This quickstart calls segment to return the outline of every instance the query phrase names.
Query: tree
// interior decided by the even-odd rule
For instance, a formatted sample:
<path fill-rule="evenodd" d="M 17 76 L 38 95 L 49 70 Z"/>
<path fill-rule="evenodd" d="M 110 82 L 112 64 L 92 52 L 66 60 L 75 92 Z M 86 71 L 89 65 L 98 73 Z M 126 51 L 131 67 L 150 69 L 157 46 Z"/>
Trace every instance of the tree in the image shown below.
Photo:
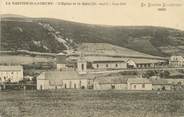
<path fill-rule="evenodd" d="M 168 78 L 170 76 L 170 72 L 168 71 L 164 71 L 162 72 L 158 75 L 162 78 Z"/>

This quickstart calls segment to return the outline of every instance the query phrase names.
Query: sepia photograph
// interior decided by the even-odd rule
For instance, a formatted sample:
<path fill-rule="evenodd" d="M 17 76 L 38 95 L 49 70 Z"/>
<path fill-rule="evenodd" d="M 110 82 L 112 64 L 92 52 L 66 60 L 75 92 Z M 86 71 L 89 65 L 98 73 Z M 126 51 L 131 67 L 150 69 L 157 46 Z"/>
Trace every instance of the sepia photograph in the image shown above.
<path fill-rule="evenodd" d="M 184 117 L 184 13 L 184 1 L 180 0 L 171 1 L 171 0 L 108 0 L 16 0 L 0 0 L 0 98 L 0 117 Z"/>

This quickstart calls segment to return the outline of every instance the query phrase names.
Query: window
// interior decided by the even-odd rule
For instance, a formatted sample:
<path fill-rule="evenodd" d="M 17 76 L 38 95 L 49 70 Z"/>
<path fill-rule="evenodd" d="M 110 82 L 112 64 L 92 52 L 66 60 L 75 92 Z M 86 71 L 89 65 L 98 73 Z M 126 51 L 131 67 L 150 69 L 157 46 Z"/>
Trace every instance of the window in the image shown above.
<path fill-rule="evenodd" d="M 116 67 L 118 67 L 118 64 L 116 64 Z"/>
<path fill-rule="evenodd" d="M 74 88 L 76 88 L 76 84 L 74 84 Z"/>
<path fill-rule="evenodd" d="M 71 88 L 72 82 L 70 80 L 69 84 L 69 88 Z"/>
<path fill-rule="evenodd" d="M 145 84 L 142 84 L 142 88 L 145 88 Z"/>
<path fill-rule="evenodd" d="M 66 89 L 67 87 L 66 83 L 65 85 L 64 85 Z"/>
<path fill-rule="evenodd" d="M 136 89 L 136 85 L 134 85 L 134 89 Z"/>
<path fill-rule="evenodd" d="M 108 67 L 108 64 L 106 64 L 106 67 Z"/>
<path fill-rule="evenodd" d="M 115 85 L 111 85 L 111 88 L 114 89 L 115 89 Z"/>
<path fill-rule="evenodd" d="M 97 63 L 96 67 L 99 68 L 99 65 Z"/>
<path fill-rule="evenodd" d="M 82 70 L 84 70 L 84 64 L 81 64 Z"/>

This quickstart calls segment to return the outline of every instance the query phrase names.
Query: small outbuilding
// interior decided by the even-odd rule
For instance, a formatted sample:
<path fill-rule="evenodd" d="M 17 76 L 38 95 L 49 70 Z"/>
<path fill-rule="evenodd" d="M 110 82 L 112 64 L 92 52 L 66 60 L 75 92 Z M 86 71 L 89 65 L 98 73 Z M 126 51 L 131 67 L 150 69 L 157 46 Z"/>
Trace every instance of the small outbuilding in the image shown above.
<path fill-rule="evenodd" d="M 128 90 L 152 90 L 152 84 L 149 79 L 143 78 L 131 78 L 133 79 L 129 79 L 128 78 L 127 83 Z"/>
<path fill-rule="evenodd" d="M 109 90 L 113 89 L 118 90 L 127 90 L 127 79 L 125 79 L 121 77 L 117 76 L 116 77 L 112 76 L 114 77 L 110 76 L 105 76 L 107 77 L 100 77 L 94 80 L 94 90 Z"/>
<path fill-rule="evenodd" d="M 152 85 L 152 89 L 155 90 L 171 90 L 173 85 L 170 83 L 165 79 L 151 79 Z"/>

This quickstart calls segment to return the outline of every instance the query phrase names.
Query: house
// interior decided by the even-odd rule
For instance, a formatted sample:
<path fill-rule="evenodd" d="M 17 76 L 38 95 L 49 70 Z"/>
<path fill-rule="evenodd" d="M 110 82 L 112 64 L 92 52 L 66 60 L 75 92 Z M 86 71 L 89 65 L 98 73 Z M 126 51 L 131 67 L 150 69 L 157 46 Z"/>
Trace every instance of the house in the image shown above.
<path fill-rule="evenodd" d="M 38 90 L 55 89 L 89 89 L 93 87 L 93 80 L 94 76 L 93 75 L 83 74 L 79 74 L 75 71 L 47 71 L 49 72 L 44 72 L 40 74 L 37 78 L 37 88 Z"/>
<path fill-rule="evenodd" d="M 103 77 L 100 77 L 95 79 L 94 82 L 94 90 L 108 90 L 112 89 L 117 90 L 127 90 L 127 79 L 123 78 L 119 76 L 107 76 Z"/>
<path fill-rule="evenodd" d="M 171 56 L 169 60 L 169 65 L 173 67 L 183 67 L 184 65 L 184 57 L 182 56 Z"/>
<path fill-rule="evenodd" d="M 143 78 L 131 78 L 127 80 L 127 84 L 128 90 L 152 90 L 152 84 L 149 79 Z"/>
<path fill-rule="evenodd" d="M 152 83 L 152 90 L 172 90 L 173 86 L 173 84 L 169 82 L 165 79 L 150 79 Z"/>
<path fill-rule="evenodd" d="M 56 55 L 56 67 L 58 71 L 66 70 L 67 69 L 66 65 L 67 61 L 67 57 L 66 54 L 62 53 L 60 53 Z"/>
<path fill-rule="evenodd" d="M 5 82 L 18 82 L 22 80 L 23 80 L 23 67 L 21 66 L 0 66 L 0 83 Z"/>

